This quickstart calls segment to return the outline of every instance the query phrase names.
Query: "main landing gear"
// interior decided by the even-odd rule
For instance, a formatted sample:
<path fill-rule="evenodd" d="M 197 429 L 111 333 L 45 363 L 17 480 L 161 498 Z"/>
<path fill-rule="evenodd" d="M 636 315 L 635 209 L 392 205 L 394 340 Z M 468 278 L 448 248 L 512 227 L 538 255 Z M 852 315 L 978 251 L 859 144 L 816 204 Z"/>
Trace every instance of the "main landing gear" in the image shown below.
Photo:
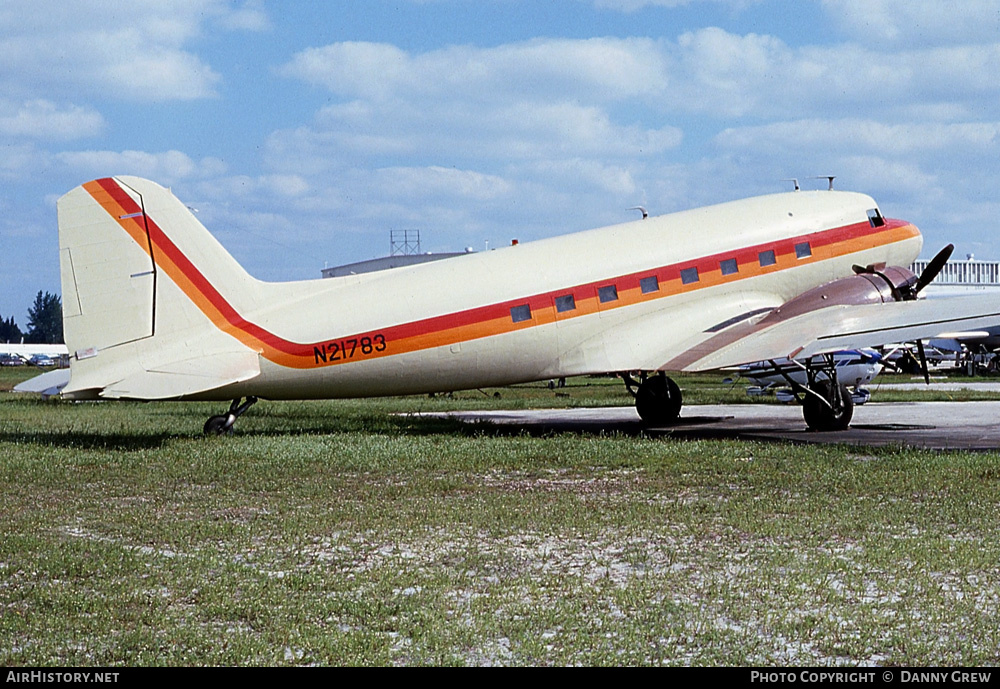
<path fill-rule="evenodd" d="M 234 399 L 227 414 L 219 415 L 215 415 L 210 417 L 206 422 L 203 428 L 204 435 L 219 435 L 231 433 L 235 421 L 252 406 L 258 401 L 258 397 L 248 396 L 245 402 L 241 402 L 242 398 Z"/>
<path fill-rule="evenodd" d="M 800 364 L 806 373 L 807 384 L 804 386 L 794 380 L 773 361 L 769 361 L 790 384 L 793 392 L 802 404 L 804 420 L 810 430 L 824 432 L 847 430 L 853 416 L 854 402 L 846 385 L 839 382 L 834 358 L 832 354 L 826 354 L 808 361 L 804 364 Z"/>
<path fill-rule="evenodd" d="M 815 385 L 805 390 L 805 395 L 802 401 L 804 420 L 810 429 L 816 431 L 838 431 L 847 429 L 853 416 L 854 403 L 847 386 L 830 380 L 823 380 L 815 383 Z"/>
<path fill-rule="evenodd" d="M 651 426 L 669 425 L 676 421 L 682 405 L 682 394 L 676 383 L 661 371 L 649 376 L 646 372 L 640 372 L 638 381 L 634 380 L 629 373 L 622 373 L 621 376 L 629 391 L 635 399 L 636 410 L 644 423 Z"/>

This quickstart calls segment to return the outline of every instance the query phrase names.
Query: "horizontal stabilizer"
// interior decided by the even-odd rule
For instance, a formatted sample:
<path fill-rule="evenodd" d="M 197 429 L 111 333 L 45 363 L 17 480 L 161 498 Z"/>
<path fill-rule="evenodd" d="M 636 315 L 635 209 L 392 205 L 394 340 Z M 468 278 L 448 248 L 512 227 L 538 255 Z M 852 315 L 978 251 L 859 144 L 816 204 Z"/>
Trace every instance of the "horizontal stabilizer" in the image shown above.
<path fill-rule="evenodd" d="M 40 393 L 43 397 L 47 397 L 59 394 L 68 383 L 70 378 L 70 369 L 56 369 L 31 378 L 17 385 L 13 389 L 14 392 Z"/>
<path fill-rule="evenodd" d="M 103 389 L 100 394 L 104 398 L 125 398 L 151 400 L 183 398 L 252 379 L 260 374 L 259 358 L 256 353 L 247 351 L 211 355 L 175 362 L 133 374 Z"/>

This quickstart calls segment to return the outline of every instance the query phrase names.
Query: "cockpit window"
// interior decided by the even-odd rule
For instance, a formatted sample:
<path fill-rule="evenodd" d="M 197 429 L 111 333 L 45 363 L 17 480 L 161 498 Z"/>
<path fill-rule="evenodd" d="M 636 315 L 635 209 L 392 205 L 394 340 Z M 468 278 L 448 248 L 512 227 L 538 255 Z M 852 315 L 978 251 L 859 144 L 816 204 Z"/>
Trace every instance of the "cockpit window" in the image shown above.
<path fill-rule="evenodd" d="M 871 227 L 881 227 L 885 225 L 885 221 L 880 212 L 877 208 L 866 211 Z"/>

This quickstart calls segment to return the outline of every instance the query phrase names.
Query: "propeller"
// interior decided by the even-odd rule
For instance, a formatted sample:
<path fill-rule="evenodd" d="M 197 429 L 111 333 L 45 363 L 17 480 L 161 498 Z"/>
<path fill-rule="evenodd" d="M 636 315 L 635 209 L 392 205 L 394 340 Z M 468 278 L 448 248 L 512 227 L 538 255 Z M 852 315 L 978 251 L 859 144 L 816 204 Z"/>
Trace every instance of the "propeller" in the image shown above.
<path fill-rule="evenodd" d="M 928 366 L 923 341 L 917 338 L 916 342 L 921 370 L 926 384 L 930 385 Z"/>
<path fill-rule="evenodd" d="M 954 249 L 954 244 L 948 244 L 934 256 L 916 282 L 903 297 L 908 300 L 915 300 L 920 292 L 935 279 L 950 257 Z M 920 365 L 925 384 L 929 385 L 929 371 L 923 341 L 919 339 L 916 342 Z"/>
<path fill-rule="evenodd" d="M 926 268 L 921 274 L 917 282 L 912 291 L 913 299 L 923 289 L 933 281 L 949 259 L 954 249 L 954 244 L 949 244 L 939 251 L 929 263 Z"/>
<path fill-rule="evenodd" d="M 947 262 L 954 250 L 954 244 L 948 244 L 935 255 L 921 274 L 914 283 L 902 285 L 898 287 L 882 272 L 885 268 L 885 263 L 875 264 L 864 267 L 857 265 L 852 267 L 855 274 L 875 274 L 883 278 L 891 288 L 894 300 L 903 301 L 916 300 L 920 292 L 925 288 L 935 279 Z M 920 367 L 925 383 L 929 385 L 929 371 L 923 343 L 919 338 L 916 343 Z"/>

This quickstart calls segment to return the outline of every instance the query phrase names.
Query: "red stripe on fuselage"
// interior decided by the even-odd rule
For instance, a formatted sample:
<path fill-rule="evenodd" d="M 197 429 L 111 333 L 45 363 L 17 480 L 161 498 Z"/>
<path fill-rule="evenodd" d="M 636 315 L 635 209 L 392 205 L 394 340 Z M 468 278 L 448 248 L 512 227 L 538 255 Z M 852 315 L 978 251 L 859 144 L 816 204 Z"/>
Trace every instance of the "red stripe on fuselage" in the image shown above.
<path fill-rule="evenodd" d="M 313 349 L 335 341 L 356 340 L 381 334 L 389 344 L 397 345 L 372 356 L 384 356 L 453 343 L 449 341 L 413 343 L 407 348 L 405 341 L 509 319 L 512 306 L 528 304 L 533 313 L 552 308 L 555 296 L 573 294 L 577 301 L 595 298 L 598 287 L 615 284 L 620 292 L 638 289 L 641 278 L 656 276 L 660 284 L 660 291 L 642 296 L 642 300 L 664 298 L 681 292 L 680 285 L 673 289 L 665 289 L 672 282 L 680 283 L 681 270 L 695 266 L 703 276 L 719 270 L 719 260 L 736 258 L 742 272 L 724 277 L 726 283 L 784 269 L 779 265 L 758 269 L 758 254 L 762 251 L 773 250 L 780 265 L 783 256 L 794 255 L 796 243 L 809 242 L 814 254 L 823 247 L 844 242 L 856 242 L 870 236 L 888 233 L 908 225 L 902 221 L 888 219 L 883 227 L 873 227 L 866 221 L 774 242 L 764 243 L 709 255 L 669 265 L 438 316 L 422 319 L 380 329 L 311 343 L 298 343 L 287 340 L 246 319 L 230 304 L 155 222 L 148 214 L 145 219 L 154 262 L 183 289 L 185 280 L 198 294 L 187 294 L 214 324 L 271 360 L 282 365 L 303 368 L 343 363 L 351 360 L 317 363 Z M 142 208 L 113 178 L 93 181 L 118 205 L 118 210 L 104 207 L 119 223 L 132 222 L 142 223 L 143 216 L 125 221 L 121 216 L 142 212 Z M 481 337 L 522 329 L 538 323 L 534 319 L 519 323 L 510 322 L 488 333 L 474 335 Z M 601 308 L 620 308 L 637 302 L 606 304 Z M 868 246 L 848 247 L 842 254 L 862 250 Z M 684 291 L 699 288 L 699 283 L 682 286 Z M 150 248 L 129 232 L 145 252 Z M 571 312 L 562 314 L 563 319 L 581 315 Z M 207 303 L 217 315 L 208 312 L 202 303 Z M 158 252 L 166 261 L 156 260 Z M 455 341 L 466 339 L 457 334 Z M 173 265 L 180 274 L 173 274 Z"/>

